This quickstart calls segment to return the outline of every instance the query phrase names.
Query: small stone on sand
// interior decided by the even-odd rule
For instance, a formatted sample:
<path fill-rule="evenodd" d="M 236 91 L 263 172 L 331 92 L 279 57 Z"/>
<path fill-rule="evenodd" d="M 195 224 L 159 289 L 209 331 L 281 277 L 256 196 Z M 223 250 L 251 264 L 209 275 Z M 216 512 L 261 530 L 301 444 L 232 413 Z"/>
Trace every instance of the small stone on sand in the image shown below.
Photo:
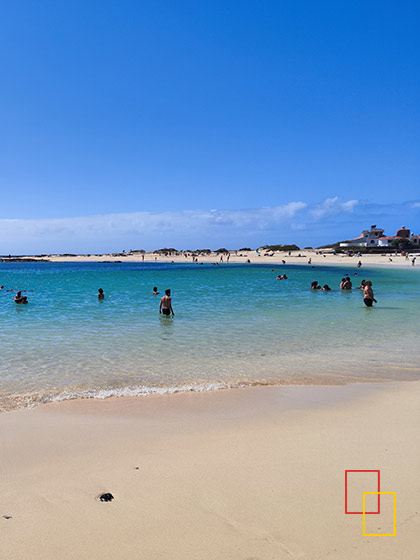
<path fill-rule="evenodd" d="M 99 496 L 100 501 L 103 502 L 109 502 L 113 500 L 114 498 L 114 496 L 110 493 L 104 493 Z"/>

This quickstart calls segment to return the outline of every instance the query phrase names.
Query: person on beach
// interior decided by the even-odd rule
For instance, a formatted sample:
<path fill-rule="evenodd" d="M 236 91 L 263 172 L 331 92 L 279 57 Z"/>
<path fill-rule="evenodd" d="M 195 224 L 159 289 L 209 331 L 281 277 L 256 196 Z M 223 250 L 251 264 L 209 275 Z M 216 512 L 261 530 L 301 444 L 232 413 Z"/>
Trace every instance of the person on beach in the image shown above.
<path fill-rule="evenodd" d="M 362 265 L 362 262 L 359 260 L 357 264 L 357 266 L 359 269 Z"/>
<path fill-rule="evenodd" d="M 172 316 L 174 316 L 174 312 L 172 307 L 171 294 L 171 290 L 166 288 L 165 292 L 165 296 L 162 297 L 160 303 L 159 309 L 159 313 L 161 313 L 167 316 L 169 316 L 172 312 Z"/>
<path fill-rule="evenodd" d="M 153 288 L 152 295 L 159 295 L 160 293 L 157 288 L 156 286 L 154 287 Z"/>
<path fill-rule="evenodd" d="M 413 257 L 412 262 L 412 266 L 415 266 L 416 258 L 417 257 Z"/>
<path fill-rule="evenodd" d="M 103 300 L 105 296 L 104 297 L 104 292 L 102 288 L 99 288 L 98 290 L 98 294 L 97 296 L 98 300 Z"/>
<path fill-rule="evenodd" d="M 367 281 L 363 289 L 363 293 L 364 297 L 363 301 L 366 306 L 368 307 L 372 307 L 373 303 L 373 302 L 377 303 L 377 301 L 374 297 L 374 295 L 372 287 L 372 283 L 371 281 Z"/>
<path fill-rule="evenodd" d="M 26 296 L 22 296 L 21 291 L 18 291 L 15 297 L 14 298 L 15 303 L 18 304 L 26 304 L 28 303 L 27 298 Z"/>

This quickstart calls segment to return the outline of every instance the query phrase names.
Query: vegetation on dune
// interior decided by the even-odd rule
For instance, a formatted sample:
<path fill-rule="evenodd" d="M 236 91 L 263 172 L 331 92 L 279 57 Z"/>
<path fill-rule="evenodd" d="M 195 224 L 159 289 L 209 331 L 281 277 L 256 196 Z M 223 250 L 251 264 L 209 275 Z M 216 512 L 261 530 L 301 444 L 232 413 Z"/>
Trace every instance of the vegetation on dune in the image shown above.
<path fill-rule="evenodd" d="M 294 244 L 286 245 L 279 244 L 277 245 L 267 245 L 260 247 L 260 250 L 277 251 L 291 251 L 300 250 L 300 247 Z"/>

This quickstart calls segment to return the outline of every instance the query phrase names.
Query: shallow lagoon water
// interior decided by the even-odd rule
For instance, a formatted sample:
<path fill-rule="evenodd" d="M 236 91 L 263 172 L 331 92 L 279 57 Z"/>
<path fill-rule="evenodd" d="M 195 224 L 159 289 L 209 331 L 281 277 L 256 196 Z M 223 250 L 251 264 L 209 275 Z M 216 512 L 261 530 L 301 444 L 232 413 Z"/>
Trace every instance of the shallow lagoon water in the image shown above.
<path fill-rule="evenodd" d="M 366 380 L 407 380 L 420 378 L 420 353 L 417 340 L 420 276 L 416 269 L 361 268 L 355 278 L 350 268 L 300 266 L 159 264 L 155 263 L 0 263 L 0 283 L 6 287 L 0 293 L 0 411 L 65 398 L 145 394 L 183 390 L 204 390 L 253 384 L 338 383 Z M 378 305 L 371 309 L 364 308 L 360 291 L 340 292 L 337 287 L 343 275 L 350 275 L 356 287 L 364 277 L 372 280 Z M 162 293 L 166 287 L 172 288 L 175 319 L 158 316 L 159 297 L 150 294 L 155 284 Z M 14 305 L 13 294 L 7 288 L 28 290 L 29 304 L 25 306 Z M 310 292 L 311 280 L 330 284 L 334 292 Z M 98 287 L 104 288 L 106 299 L 99 303 L 96 296 Z M 288 280 L 276 281 L 277 274 L 286 272 Z"/>

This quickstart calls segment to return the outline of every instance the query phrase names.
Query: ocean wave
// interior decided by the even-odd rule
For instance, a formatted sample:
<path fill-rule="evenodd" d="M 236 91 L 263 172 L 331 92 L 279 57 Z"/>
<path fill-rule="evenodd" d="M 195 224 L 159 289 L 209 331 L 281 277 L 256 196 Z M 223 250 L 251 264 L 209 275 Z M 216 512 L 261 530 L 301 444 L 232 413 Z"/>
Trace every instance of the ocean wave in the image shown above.
<path fill-rule="evenodd" d="M 344 385 L 354 382 L 387 382 L 396 380 L 388 377 L 373 378 L 369 377 L 350 377 L 346 375 L 330 375 L 326 376 L 294 376 L 278 379 L 245 380 L 230 382 L 212 382 L 196 384 L 186 384 L 175 386 L 132 386 L 105 388 L 88 388 L 68 389 L 57 391 L 38 392 L 16 395 L 17 394 L 0 395 L 0 412 L 7 412 L 15 410 L 33 408 L 42 404 L 81 399 L 95 399 L 104 400 L 109 398 L 130 397 L 144 397 L 156 395 L 168 395 L 191 392 L 195 393 L 252 387 L 306 385 Z"/>

